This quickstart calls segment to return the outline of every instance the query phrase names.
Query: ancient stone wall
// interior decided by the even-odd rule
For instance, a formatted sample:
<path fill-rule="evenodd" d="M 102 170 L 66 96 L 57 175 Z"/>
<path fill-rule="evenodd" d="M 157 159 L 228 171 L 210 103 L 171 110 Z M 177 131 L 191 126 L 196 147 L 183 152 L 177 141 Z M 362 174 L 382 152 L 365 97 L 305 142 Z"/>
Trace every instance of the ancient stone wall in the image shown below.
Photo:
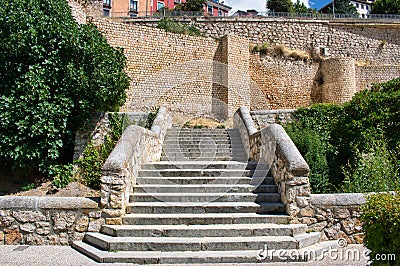
<path fill-rule="evenodd" d="M 0 198 L 0 245 L 4 244 L 9 245 L 18 245 L 22 244 L 29 245 L 71 245 L 73 241 L 79 241 L 83 239 L 85 232 L 99 232 L 100 228 L 105 222 L 101 215 L 101 211 L 95 201 L 85 198 L 79 198 L 73 197 L 69 198 L 55 197 L 17 197 L 5 196 Z"/>
<path fill-rule="evenodd" d="M 354 95 L 356 91 L 355 68 L 355 60 L 351 58 L 330 58 L 322 61 L 321 66 L 321 74 L 322 78 L 321 82 L 322 98 L 322 102 L 331 103 L 343 103 L 350 100 Z"/>
<path fill-rule="evenodd" d="M 358 23 L 351 22 L 347 23 L 343 22 L 337 23 L 324 20 L 309 20 L 274 18 L 269 18 L 198 18 L 192 21 L 185 19 L 181 21 L 185 23 L 191 23 L 198 27 L 207 36 L 217 38 L 223 37 L 228 34 L 232 34 L 248 38 L 253 43 L 261 44 L 266 42 L 272 45 L 284 44 L 292 49 L 311 51 L 319 50 L 321 48 L 328 48 L 328 53 L 335 57 L 350 57 L 354 58 L 358 61 L 367 61 L 383 63 L 398 64 L 400 57 L 400 27 L 398 23 L 390 24 L 386 24 L 368 23 L 368 21 L 362 21 Z M 129 23 L 141 24 L 151 26 L 155 26 L 158 21 L 146 20 L 133 20 Z"/>
<path fill-rule="evenodd" d="M 356 66 L 356 87 L 358 91 L 365 89 L 371 88 L 373 84 L 378 84 L 396 78 L 400 78 L 400 66 Z"/>
<path fill-rule="evenodd" d="M 136 25 L 132 25 L 105 20 L 95 19 L 94 23 L 106 37 L 111 45 L 123 48 L 127 59 L 126 71 L 132 80 L 127 95 L 127 101 L 120 111 L 145 111 L 155 106 L 164 105 L 172 112 L 188 115 L 203 115 L 220 118 L 221 108 L 228 109 L 222 113 L 232 116 L 235 110 L 242 105 L 249 105 L 249 87 L 248 72 L 249 44 L 246 39 L 233 36 L 227 36 L 221 41 L 210 38 L 198 37 L 169 33 L 162 30 Z"/>
<path fill-rule="evenodd" d="M 286 109 L 309 106 L 312 102 L 313 83 L 318 71 L 319 63 L 311 61 L 294 60 L 264 55 L 257 53 L 250 56 L 250 75 L 252 83 L 251 100 L 251 110 L 266 110 L 265 105 L 268 105 L 269 109 Z"/>
<path fill-rule="evenodd" d="M 82 4 L 81 4 L 79 0 L 68 0 L 68 5 L 70 6 L 72 14 L 76 21 L 80 24 L 86 24 L 86 19 L 87 19 L 86 15 L 86 11 Z"/>

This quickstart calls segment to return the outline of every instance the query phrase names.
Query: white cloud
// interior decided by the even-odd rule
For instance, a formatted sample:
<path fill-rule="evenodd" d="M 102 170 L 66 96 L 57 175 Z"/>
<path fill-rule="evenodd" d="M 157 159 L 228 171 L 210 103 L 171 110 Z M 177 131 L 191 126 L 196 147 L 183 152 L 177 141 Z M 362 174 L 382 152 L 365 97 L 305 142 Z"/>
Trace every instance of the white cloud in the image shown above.
<path fill-rule="evenodd" d="M 266 10 L 266 0 L 225 0 L 225 4 L 232 7 L 232 9 L 231 13 L 233 13 L 237 11 L 237 10 L 241 10 L 245 11 L 249 9 L 254 9 L 260 12 L 262 12 Z M 299 0 L 302 2 L 308 7 L 310 7 L 310 5 L 309 0 Z M 292 2 L 296 2 L 296 0 L 292 0 Z"/>

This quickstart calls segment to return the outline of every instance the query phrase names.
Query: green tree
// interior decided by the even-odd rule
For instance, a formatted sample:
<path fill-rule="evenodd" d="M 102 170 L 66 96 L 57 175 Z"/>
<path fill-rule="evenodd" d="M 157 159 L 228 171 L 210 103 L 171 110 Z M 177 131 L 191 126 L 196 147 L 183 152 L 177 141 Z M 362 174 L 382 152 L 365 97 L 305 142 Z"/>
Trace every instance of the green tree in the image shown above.
<path fill-rule="evenodd" d="M 268 9 L 274 12 L 289 12 L 292 10 L 293 6 L 292 2 L 289 0 L 268 0 L 267 3 L 267 9 Z"/>
<path fill-rule="evenodd" d="M 187 1 L 181 4 L 179 4 L 175 6 L 175 10 L 180 11 L 203 11 L 204 9 L 204 7 L 207 1 L 205 0 L 187 0 Z"/>
<path fill-rule="evenodd" d="M 334 0 L 334 8 L 335 14 L 353 14 L 353 15 L 357 14 L 357 10 L 355 6 L 352 4 L 351 4 L 350 0 Z M 333 11 L 332 4 L 330 4 L 330 5 L 328 8 L 328 13 L 331 13 L 332 15 Z"/>
<path fill-rule="evenodd" d="M 72 16 L 67 2 L 63 0 L 3 0 L 0 6 L 0 51 L 0 139 L 0 158 L 2 166 L 34 170 L 47 173 L 53 164 L 70 162 L 72 158 L 74 136 L 76 131 L 93 112 L 100 111 L 117 110 L 125 101 L 125 90 L 130 82 L 123 70 L 126 59 L 122 51 L 111 47 L 94 25 L 78 25 Z"/>
<path fill-rule="evenodd" d="M 376 0 L 373 5 L 371 13 L 376 14 L 400 14 L 400 0 Z"/>
<path fill-rule="evenodd" d="M 293 4 L 293 6 L 291 12 L 300 13 L 316 13 L 316 10 L 311 8 L 309 8 L 302 2 L 299 1 L 301 0 L 297 0 L 297 2 Z"/>

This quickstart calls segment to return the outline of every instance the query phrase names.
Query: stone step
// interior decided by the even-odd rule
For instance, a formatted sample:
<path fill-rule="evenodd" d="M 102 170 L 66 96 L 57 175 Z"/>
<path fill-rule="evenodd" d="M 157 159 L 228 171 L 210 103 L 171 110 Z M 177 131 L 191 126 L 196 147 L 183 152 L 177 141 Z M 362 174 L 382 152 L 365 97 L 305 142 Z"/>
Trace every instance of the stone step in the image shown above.
<path fill-rule="evenodd" d="M 303 234 L 305 234 L 307 230 L 307 225 L 303 224 L 289 224 L 285 225 L 279 224 L 216 224 L 212 225 L 105 225 L 101 227 L 101 232 L 107 235 L 117 237 L 194 237 L 239 237 L 262 236 L 293 236 Z"/>
<path fill-rule="evenodd" d="M 274 177 L 262 177 L 258 178 L 254 177 L 227 177 L 223 176 L 213 177 L 195 177 L 191 176 L 175 177 L 152 177 L 138 177 L 136 180 L 137 185 L 184 185 L 207 184 L 222 184 L 229 185 L 244 184 L 257 186 L 262 185 L 275 185 Z"/>
<path fill-rule="evenodd" d="M 245 156 L 245 151 L 243 147 L 235 148 L 220 148 L 213 146 L 209 146 L 211 147 L 204 147 L 206 148 L 198 147 L 179 147 L 165 148 L 165 146 L 162 150 L 163 155 L 167 154 L 168 155 L 172 153 L 192 154 L 191 153 L 198 155 L 202 154 L 207 155 L 210 157 L 212 157 L 216 155 L 222 155 L 231 156 L 232 152 L 235 155 L 240 155 Z"/>
<path fill-rule="evenodd" d="M 228 129 L 214 128 L 216 129 L 208 128 L 191 128 L 180 127 L 176 128 L 173 128 L 167 129 L 167 133 L 174 132 L 234 132 L 238 130 L 232 129 Z"/>
<path fill-rule="evenodd" d="M 142 170 L 153 170 L 158 169 L 156 170 L 169 169 L 242 169 L 253 170 L 257 168 L 262 169 L 260 168 L 266 169 L 268 165 L 262 164 L 258 164 L 255 162 L 251 162 L 243 163 L 245 162 L 225 161 L 214 161 L 210 162 L 206 161 L 199 161 L 195 162 L 191 161 L 165 161 L 161 162 L 156 162 L 142 165 Z"/>
<path fill-rule="evenodd" d="M 262 249 L 266 244 L 269 249 L 281 250 L 279 249 L 297 249 L 314 242 L 313 244 L 317 243 L 320 238 L 320 232 L 316 232 L 292 237 L 290 236 L 263 236 L 241 237 L 114 237 L 99 233 L 86 233 L 83 241 L 104 250 L 131 251 L 165 251 L 169 252 L 184 251 L 214 251 L 237 250 L 257 250 Z"/>
<path fill-rule="evenodd" d="M 249 193 L 253 192 L 264 193 L 275 193 L 278 191 L 276 185 L 265 185 L 255 186 L 244 184 L 240 184 L 228 185 L 220 184 L 184 185 L 169 184 L 169 185 L 152 184 L 150 185 L 139 185 L 134 187 L 134 192 L 137 193 L 223 193 L 221 192 L 230 193 Z"/>
<path fill-rule="evenodd" d="M 126 208 L 127 213 L 190 213 L 198 213 L 196 214 L 205 213 L 257 213 L 262 214 L 285 213 L 285 206 L 279 202 L 264 202 L 260 203 L 248 202 L 211 202 L 200 206 L 198 202 L 134 202 L 128 204 Z"/>
<path fill-rule="evenodd" d="M 243 149 L 243 151 L 232 151 L 228 149 L 218 150 L 187 150 L 181 149 L 177 148 L 179 149 L 169 150 L 163 150 L 161 156 L 175 157 L 178 158 L 183 157 L 181 158 L 190 157 L 215 157 L 213 158 L 222 157 L 235 157 L 235 156 L 242 159 L 246 157 L 246 154 Z M 174 159 L 177 160 L 179 159 Z"/>
<path fill-rule="evenodd" d="M 128 225 L 136 224 L 137 225 L 149 225 L 172 224 L 184 224 L 188 225 L 199 224 L 203 225 L 206 224 L 238 224 L 261 223 L 268 223 L 287 224 L 290 218 L 285 214 L 278 215 L 247 213 L 206 213 L 198 214 L 188 213 L 156 214 L 138 214 L 128 214 L 122 217 L 123 224 Z"/>
<path fill-rule="evenodd" d="M 280 202 L 280 193 L 133 193 L 130 197 L 131 202 L 185 202 L 202 203 L 218 201 L 219 202 L 257 202 L 255 203 L 264 202 Z"/>
<path fill-rule="evenodd" d="M 209 144 L 210 143 L 187 144 L 179 143 L 178 145 L 174 144 L 168 144 L 164 143 L 163 148 L 163 150 L 177 150 L 181 149 L 190 150 L 206 150 L 210 149 L 215 150 L 233 150 L 231 149 L 238 150 L 242 150 L 243 148 L 242 146 L 233 148 L 231 144 L 217 144 L 213 143 Z"/>
<path fill-rule="evenodd" d="M 114 263 L 149 264 L 174 264 L 178 265 L 189 264 L 198 264 L 202 265 L 207 264 L 218 264 L 229 265 L 241 263 L 242 264 L 258 264 L 263 265 L 274 262 L 286 263 L 293 262 L 318 261 L 326 251 L 338 248 L 337 241 L 329 241 L 321 242 L 302 249 L 291 249 L 278 252 L 272 252 L 272 250 L 264 247 L 259 249 L 251 250 L 208 251 L 196 251 L 198 252 L 188 251 L 183 252 L 175 251 L 170 252 L 150 251 L 138 251 L 140 252 L 125 251 L 111 252 L 98 249 L 90 245 L 80 241 L 73 242 L 72 247 L 96 261 L 103 263 Z"/>
<path fill-rule="evenodd" d="M 236 134 L 230 134 L 226 132 L 217 133 L 211 132 L 176 132 L 172 133 L 167 133 L 166 135 L 166 139 L 173 138 L 220 138 L 235 138 L 239 139 L 240 135 Z"/>
<path fill-rule="evenodd" d="M 201 138 L 197 139 L 176 139 L 166 138 L 163 144 L 164 146 L 169 145 L 198 145 L 202 142 L 204 142 L 204 139 Z M 220 139 L 212 139 L 211 141 L 216 144 L 231 144 L 231 139 L 229 138 L 222 138 Z"/>
<path fill-rule="evenodd" d="M 181 176 L 181 177 L 185 176 L 200 177 L 232 177 L 249 176 L 247 177 L 253 176 L 254 170 L 247 170 L 213 169 L 172 169 L 154 170 L 150 170 L 140 170 L 138 177 L 177 177 Z"/>
<path fill-rule="evenodd" d="M 201 156 L 196 156 L 190 157 L 181 155 L 179 156 L 167 156 L 164 154 L 162 154 L 160 160 L 161 161 L 180 161 L 185 160 L 194 162 L 203 161 L 213 162 L 214 161 L 230 161 L 243 162 L 247 162 L 249 158 L 244 155 L 245 154 L 238 156 L 239 155 L 231 156 L 232 155 L 226 156 Z"/>

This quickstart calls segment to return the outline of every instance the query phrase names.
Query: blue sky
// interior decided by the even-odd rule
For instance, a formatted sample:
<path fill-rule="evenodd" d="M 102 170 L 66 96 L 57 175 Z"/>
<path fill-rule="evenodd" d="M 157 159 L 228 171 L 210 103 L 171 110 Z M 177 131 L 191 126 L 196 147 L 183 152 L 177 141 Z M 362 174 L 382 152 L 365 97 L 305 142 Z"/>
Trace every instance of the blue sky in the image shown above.
<path fill-rule="evenodd" d="M 225 4 L 229 5 L 229 6 L 233 7 L 232 12 L 234 12 L 238 10 L 243 10 L 254 9 L 258 11 L 265 11 L 265 7 L 266 1 L 264 0 L 225 0 Z M 319 9 L 320 8 L 330 2 L 330 0 L 300 0 L 305 3 L 306 6 Z M 291 0 L 294 2 L 297 0 Z"/>

